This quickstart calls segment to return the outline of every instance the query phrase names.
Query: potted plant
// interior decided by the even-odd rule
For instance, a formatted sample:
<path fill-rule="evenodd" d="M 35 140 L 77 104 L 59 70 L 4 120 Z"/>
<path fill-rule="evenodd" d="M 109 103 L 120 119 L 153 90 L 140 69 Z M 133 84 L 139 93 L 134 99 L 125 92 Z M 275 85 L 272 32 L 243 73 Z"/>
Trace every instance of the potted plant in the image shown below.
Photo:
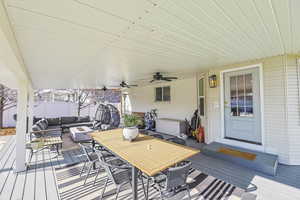
<path fill-rule="evenodd" d="M 123 135 L 125 139 L 131 141 L 135 139 L 138 135 L 139 134 L 139 130 L 138 130 L 137 126 L 142 124 L 142 121 L 140 117 L 136 115 L 132 114 L 127 114 L 125 115 L 124 116 L 124 122 L 125 128 L 123 130 Z"/>

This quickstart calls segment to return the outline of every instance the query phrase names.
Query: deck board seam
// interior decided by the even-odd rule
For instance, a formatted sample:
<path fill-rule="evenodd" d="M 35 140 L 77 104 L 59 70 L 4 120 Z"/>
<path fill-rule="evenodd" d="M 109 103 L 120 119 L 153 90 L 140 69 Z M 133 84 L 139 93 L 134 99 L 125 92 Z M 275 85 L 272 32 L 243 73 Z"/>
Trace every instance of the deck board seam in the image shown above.
<path fill-rule="evenodd" d="M 6 154 L 6 153 L 11 146 L 12 143 L 14 142 L 13 137 L 9 137 L 11 138 L 5 143 L 3 148 L 0 150 L 1 152 L 0 157 L 1 155 L 0 162 L 1 162 L 3 158 L 3 155 Z"/>
<path fill-rule="evenodd" d="M 10 166 L 8 162 L 9 160 L 10 158 L 11 160 L 11 155 L 12 155 L 14 151 L 14 147 L 13 147 L 10 152 L 0 170 L 0 171 L 4 169 L 4 167 L 7 167 L 8 169 L 12 169 L 15 162 L 15 160 L 13 161 L 11 165 Z M 2 192 L 6 184 L 7 179 L 12 170 L 9 170 L 7 175 L 6 175 L 5 179 L 3 183 L 0 187 L 1 187 L 0 192 L 1 195 L 2 193 Z M 4 173 L 6 172 L 2 172 L 1 176 Z"/>
<path fill-rule="evenodd" d="M 4 189 L 9 176 L 12 172 L 12 170 L 9 170 L 9 171 L 6 177 L 5 178 L 5 179 L 1 188 L 0 194 L 2 194 L 3 190 Z M 10 169 L 12 169 L 15 162 L 14 160 L 9 168 Z"/>
<path fill-rule="evenodd" d="M 59 193 L 57 179 L 54 166 L 53 165 L 51 155 L 50 149 L 48 152 L 50 161 L 51 162 L 52 174 L 54 178 L 56 184 L 55 185 L 56 190 L 58 199 L 60 200 L 61 199 Z M 57 157 L 59 156 L 58 154 Z"/>
<path fill-rule="evenodd" d="M 28 167 L 26 170 L 25 177 L 23 185 L 22 198 L 22 200 L 24 199 L 25 189 L 27 179 Z"/>
<path fill-rule="evenodd" d="M 46 200 L 48 200 L 47 189 L 46 175 L 45 172 L 45 158 L 44 154 L 45 150 L 43 150 L 42 153 L 42 157 L 43 163 L 42 161 L 43 169 L 44 183 L 44 187 Z"/>
<path fill-rule="evenodd" d="M 17 180 L 17 179 L 19 175 L 20 174 L 16 173 L 14 182 L 11 192 L 10 196 L 10 200 L 11 200 L 13 195 L 13 191 L 14 191 Z"/>
<path fill-rule="evenodd" d="M 37 156 L 35 153 L 35 161 L 34 176 L 34 199 L 36 199 L 36 179 L 37 165 Z"/>
<path fill-rule="evenodd" d="M 4 163 L 2 162 L 0 162 L 0 164 L 3 163 L 2 168 L 1 166 L 0 171 L 4 168 L 12 153 L 14 152 L 15 148 L 15 144 L 10 148 L 10 152 L 8 149 L 9 153 L 9 154 L 6 159 Z"/>
<path fill-rule="evenodd" d="M 51 157 L 51 153 L 49 149 L 48 151 L 49 159 L 51 164 L 52 174 L 53 177 L 55 181 L 55 186 L 56 192 L 58 199 L 60 199 L 59 195 L 58 186 L 57 180 L 55 172 L 55 167 L 54 169 L 53 162 Z"/>

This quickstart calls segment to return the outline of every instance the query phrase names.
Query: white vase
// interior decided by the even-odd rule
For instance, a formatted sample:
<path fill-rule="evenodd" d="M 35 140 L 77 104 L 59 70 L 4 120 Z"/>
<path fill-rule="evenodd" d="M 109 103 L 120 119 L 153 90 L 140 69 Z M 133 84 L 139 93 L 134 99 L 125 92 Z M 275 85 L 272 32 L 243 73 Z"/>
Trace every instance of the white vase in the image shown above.
<path fill-rule="evenodd" d="M 133 140 L 138 136 L 139 132 L 138 128 L 134 127 L 127 127 L 123 129 L 123 137 L 127 140 L 131 141 Z"/>

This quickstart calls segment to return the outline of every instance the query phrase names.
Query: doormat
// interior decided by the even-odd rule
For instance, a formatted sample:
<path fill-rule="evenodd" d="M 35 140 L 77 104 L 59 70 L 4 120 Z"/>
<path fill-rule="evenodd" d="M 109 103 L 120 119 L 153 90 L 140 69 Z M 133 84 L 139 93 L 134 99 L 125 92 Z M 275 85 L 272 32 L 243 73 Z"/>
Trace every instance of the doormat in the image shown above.
<path fill-rule="evenodd" d="M 248 153 L 249 152 L 244 152 L 233 149 L 221 147 L 222 148 L 219 148 L 218 152 L 221 153 L 232 156 L 242 158 L 246 160 L 248 160 L 252 161 L 256 159 L 256 154 Z"/>

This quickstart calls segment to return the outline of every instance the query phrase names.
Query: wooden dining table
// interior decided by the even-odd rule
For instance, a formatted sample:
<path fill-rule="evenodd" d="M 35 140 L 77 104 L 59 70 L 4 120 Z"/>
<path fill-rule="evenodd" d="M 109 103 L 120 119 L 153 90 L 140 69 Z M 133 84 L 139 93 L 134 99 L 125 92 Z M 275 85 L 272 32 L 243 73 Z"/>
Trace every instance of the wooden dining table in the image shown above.
<path fill-rule="evenodd" d="M 133 141 L 128 141 L 123 139 L 123 129 L 113 129 L 115 130 L 101 131 L 102 132 L 96 131 L 90 134 L 94 141 L 98 143 L 106 148 L 110 151 L 129 163 L 132 167 L 132 175 L 133 199 L 136 200 L 137 198 L 137 175 L 138 169 L 149 176 L 153 176 L 166 169 L 182 161 L 183 161 L 200 152 L 199 150 L 170 142 L 147 135 L 141 134 Z"/>

